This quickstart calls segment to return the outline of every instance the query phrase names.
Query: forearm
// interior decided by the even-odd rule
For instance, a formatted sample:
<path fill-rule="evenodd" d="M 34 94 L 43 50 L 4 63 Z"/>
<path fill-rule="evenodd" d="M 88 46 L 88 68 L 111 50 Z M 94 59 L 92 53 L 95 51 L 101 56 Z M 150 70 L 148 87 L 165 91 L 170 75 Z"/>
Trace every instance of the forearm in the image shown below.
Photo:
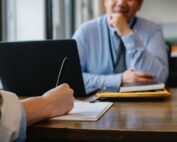
<path fill-rule="evenodd" d="M 42 96 L 38 96 L 40 97 L 34 97 L 27 99 L 21 101 L 26 113 L 27 124 L 28 126 L 36 122 L 40 121 L 44 119 L 48 119 L 50 116 L 50 111 L 47 111 L 48 108 L 45 107 L 48 106 L 46 101 L 45 100 Z"/>
<path fill-rule="evenodd" d="M 93 92 L 94 88 L 95 90 L 98 89 L 104 89 L 111 88 L 117 90 L 118 90 L 121 84 L 122 76 L 122 74 L 115 74 L 103 75 L 99 75 L 88 73 L 83 73 L 84 83 L 86 88 L 87 94 L 89 89 L 90 91 L 91 87 Z"/>
<path fill-rule="evenodd" d="M 158 81 L 160 81 L 165 82 L 167 78 L 168 74 L 168 66 L 167 51 L 167 47 L 161 37 L 160 32 L 157 32 L 148 44 L 146 46 L 148 47 L 146 47 L 139 37 L 138 34 L 134 33 L 128 38 L 124 38 L 124 42 L 125 42 L 128 55 L 129 59 L 131 63 L 130 68 L 136 71 L 139 71 L 148 72 L 154 75 L 155 79 Z"/>
<path fill-rule="evenodd" d="M 61 85 L 48 91 L 41 96 L 37 97 L 32 97 L 21 101 L 24 107 L 26 114 L 27 124 L 28 126 L 36 122 L 47 119 L 49 118 L 58 116 L 63 115 L 69 112 L 73 107 L 74 103 L 74 99 L 73 95 L 74 91 L 70 88 L 68 84 L 61 84 Z"/>
<path fill-rule="evenodd" d="M 146 53 L 142 53 L 142 55 L 138 57 L 136 57 L 138 58 L 132 61 L 132 65 L 131 68 L 136 71 L 145 71 L 150 73 L 154 76 L 155 80 L 161 82 L 165 82 L 167 78 L 168 74 L 168 64 L 160 61 L 160 59 L 157 59 L 159 58 L 153 56 L 153 55 L 149 53 L 149 55 L 145 50 L 144 52 Z"/>

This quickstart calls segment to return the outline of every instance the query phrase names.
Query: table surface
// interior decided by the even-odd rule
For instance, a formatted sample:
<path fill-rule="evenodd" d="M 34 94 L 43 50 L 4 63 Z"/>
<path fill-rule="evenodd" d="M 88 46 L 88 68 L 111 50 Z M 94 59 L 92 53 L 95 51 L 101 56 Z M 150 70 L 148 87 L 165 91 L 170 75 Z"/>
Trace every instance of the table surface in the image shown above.
<path fill-rule="evenodd" d="M 49 120 L 45 121 L 35 124 L 29 128 L 27 133 L 27 137 L 29 141 L 86 141 L 135 141 L 133 140 L 140 141 L 154 141 L 158 140 L 165 141 L 177 141 L 177 90 L 176 88 L 170 89 L 171 97 L 167 99 L 157 100 L 122 100 L 115 102 L 113 106 L 96 122 L 80 122 L 68 121 L 70 122 L 64 121 L 53 121 Z"/>

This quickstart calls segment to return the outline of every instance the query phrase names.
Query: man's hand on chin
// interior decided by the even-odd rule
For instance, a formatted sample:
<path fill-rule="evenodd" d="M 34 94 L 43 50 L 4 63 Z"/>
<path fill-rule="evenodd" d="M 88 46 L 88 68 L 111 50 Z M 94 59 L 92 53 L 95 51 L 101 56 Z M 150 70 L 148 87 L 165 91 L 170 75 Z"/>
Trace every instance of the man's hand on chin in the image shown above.
<path fill-rule="evenodd" d="M 125 18 L 124 14 L 120 13 L 111 13 L 110 15 L 110 19 L 108 20 L 108 24 L 116 29 L 117 33 L 121 36 L 125 36 L 132 32 L 132 31 L 129 26 L 128 23 L 127 19 Z"/>

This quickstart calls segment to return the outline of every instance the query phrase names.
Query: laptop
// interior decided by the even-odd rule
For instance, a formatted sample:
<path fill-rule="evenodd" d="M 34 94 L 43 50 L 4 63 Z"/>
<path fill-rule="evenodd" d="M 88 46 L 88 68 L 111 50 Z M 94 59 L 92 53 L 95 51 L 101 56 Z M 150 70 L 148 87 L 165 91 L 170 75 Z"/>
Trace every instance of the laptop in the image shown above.
<path fill-rule="evenodd" d="M 63 60 L 67 58 L 67 63 L 64 70 L 65 70 L 60 79 L 59 84 L 64 82 L 69 84 L 72 89 L 74 89 L 74 96 L 86 96 L 81 70 L 79 57 L 78 55 L 77 46 L 75 40 L 48 40 L 44 41 L 35 41 L 13 42 L 0 42 L 0 77 L 2 84 L 4 90 L 10 91 L 15 93 L 19 96 L 39 96 L 41 95 L 50 89 L 54 88 L 56 85 L 58 77 Z"/>

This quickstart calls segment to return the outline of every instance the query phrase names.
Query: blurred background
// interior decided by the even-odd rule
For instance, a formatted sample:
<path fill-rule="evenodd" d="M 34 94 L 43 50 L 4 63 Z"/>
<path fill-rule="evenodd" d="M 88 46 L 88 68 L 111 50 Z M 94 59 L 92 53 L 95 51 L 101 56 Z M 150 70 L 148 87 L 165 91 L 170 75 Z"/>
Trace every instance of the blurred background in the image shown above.
<path fill-rule="evenodd" d="M 0 0 L 1 12 L 1 40 L 9 41 L 24 40 L 52 39 L 71 38 L 74 32 L 78 27 L 81 24 L 86 21 L 104 14 L 105 9 L 104 8 L 104 0 Z M 166 39 L 174 42 L 177 37 L 177 15 L 176 17 L 177 9 L 177 0 L 144 0 L 144 4 L 141 10 L 138 14 L 140 16 L 151 20 L 161 24 L 163 29 L 164 35 Z"/>

